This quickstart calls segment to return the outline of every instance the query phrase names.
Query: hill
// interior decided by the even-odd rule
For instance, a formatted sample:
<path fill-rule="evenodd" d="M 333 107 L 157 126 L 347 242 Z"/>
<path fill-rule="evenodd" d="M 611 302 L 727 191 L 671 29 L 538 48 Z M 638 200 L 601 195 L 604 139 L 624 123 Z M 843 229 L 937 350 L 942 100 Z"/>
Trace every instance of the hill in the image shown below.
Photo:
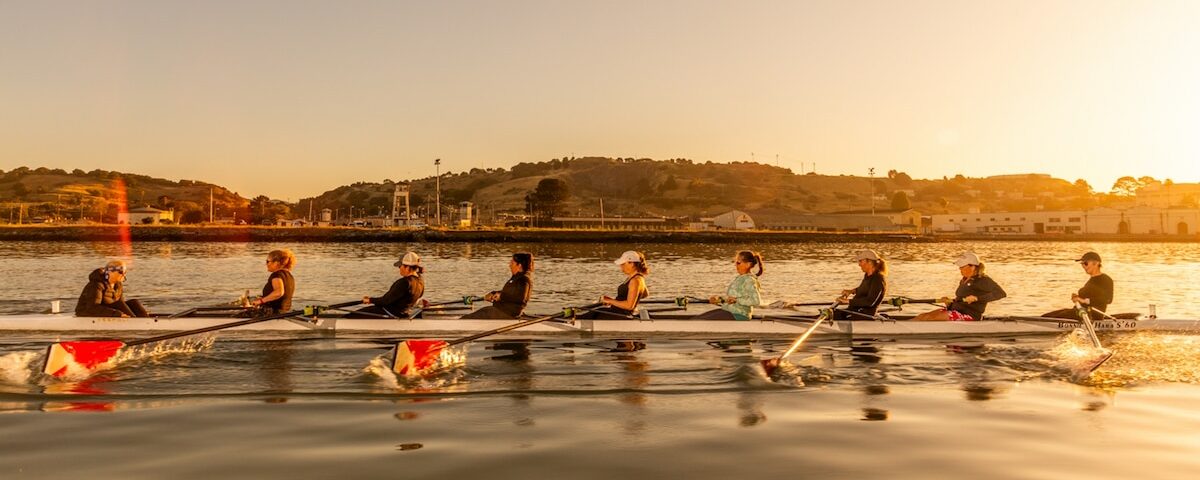
<path fill-rule="evenodd" d="M 28 221 L 33 218 L 45 220 L 115 222 L 120 197 L 124 196 L 129 207 L 150 206 L 176 210 L 176 219 L 187 217 L 191 224 L 207 219 L 211 191 L 216 217 L 229 216 L 240 211 L 245 219 L 249 214 L 250 201 L 223 187 L 195 180 L 174 181 L 134 174 L 97 170 L 86 172 L 77 169 L 71 172 L 58 169 L 20 167 L 7 172 L 0 171 L 0 201 L 6 204 L 5 219 L 18 208 L 26 209 L 21 215 Z"/>
<path fill-rule="evenodd" d="M 648 159 L 588 157 L 555 159 L 547 162 L 517 164 L 511 168 L 481 169 L 443 173 L 441 183 L 443 214 L 463 200 L 473 202 L 486 223 L 505 214 L 528 214 L 527 195 L 546 179 L 561 181 L 569 194 L 558 210 L 560 214 L 574 216 L 599 216 L 602 199 L 605 216 L 641 216 L 696 217 L 717 215 L 732 209 L 803 213 L 823 213 L 870 210 L 873 191 L 875 208 L 883 210 L 906 204 L 925 213 L 990 209 L 1025 210 L 1091 206 L 1098 201 L 1087 185 L 1041 175 L 1017 175 L 986 178 L 948 177 L 938 180 L 915 180 L 904 173 L 893 170 L 877 178 L 842 175 L 795 174 L 789 169 L 751 162 L 697 163 L 687 159 L 654 160 Z M 351 209 L 372 214 L 389 212 L 395 181 L 375 183 L 363 182 L 338 188 L 298 202 L 302 212 L 311 201 L 314 209 L 329 208 L 343 214 Z M 414 211 L 423 218 L 432 207 L 436 184 L 432 176 L 407 182 Z"/>

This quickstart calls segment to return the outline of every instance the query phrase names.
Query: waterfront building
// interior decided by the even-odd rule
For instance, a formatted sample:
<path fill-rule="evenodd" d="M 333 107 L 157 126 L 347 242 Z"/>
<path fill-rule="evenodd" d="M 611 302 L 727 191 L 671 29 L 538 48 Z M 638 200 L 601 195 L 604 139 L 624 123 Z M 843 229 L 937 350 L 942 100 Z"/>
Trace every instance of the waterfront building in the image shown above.
<path fill-rule="evenodd" d="M 174 223 L 174 211 L 145 206 L 129 209 L 128 212 L 119 212 L 117 218 L 117 223 L 134 225 L 145 224 Z"/>
<path fill-rule="evenodd" d="M 1087 210 L 1014 212 L 940 214 L 932 216 L 932 231 L 936 234 L 1054 235 L 1087 234 L 1170 234 L 1188 235 L 1195 234 L 1200 226 L 1200 209 L 1188 208 L 1158 208 L 1146 206 L 1137 206 L 1123 209 L 1101 207 Z"/>

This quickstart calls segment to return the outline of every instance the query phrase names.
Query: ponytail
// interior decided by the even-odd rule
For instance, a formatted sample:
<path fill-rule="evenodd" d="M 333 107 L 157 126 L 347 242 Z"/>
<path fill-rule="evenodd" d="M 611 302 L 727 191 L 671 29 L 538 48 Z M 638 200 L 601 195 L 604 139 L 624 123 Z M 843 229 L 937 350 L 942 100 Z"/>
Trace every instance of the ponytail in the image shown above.
<path fill-rule="evenodd" d="M 522 271 L 526 273 L 532 273 L 534 269 L 534 259 L 532 253 L 522 252 L 512 254 L 512 259 L 520 266 Z"/>
<path fill-rule="evenodd" d="M 750 264 L 752 268 L 757 266 L 757 272 L 754 276 L 761 276 L 764 272 L 764 263 L 761 254 L 755 251 L 743 250 L 738 253 L 739 260 Z"/>

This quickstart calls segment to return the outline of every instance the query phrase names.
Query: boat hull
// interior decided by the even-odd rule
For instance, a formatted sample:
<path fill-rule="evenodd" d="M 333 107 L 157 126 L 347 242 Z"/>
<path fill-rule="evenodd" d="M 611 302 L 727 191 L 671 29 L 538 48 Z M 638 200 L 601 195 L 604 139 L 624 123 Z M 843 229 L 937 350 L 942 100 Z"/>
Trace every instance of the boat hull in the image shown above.
<path fill-rule="evenodd" d="M 811 325 L 811 321 L 793 316 L 768 317 L 747 321 L 719 320 L 691 320 L 684 318 L 601 320 L 550 320 L 520 329 L 514 334 L 583 334 L 629 336 L 654 336 L 691 335 L 717 337 L 797 336 Z M 839 321 L 822 325 L 813 334 L 821 336 L 988 336 L 1065 333 L 1080 327 L 1078 321 L 1014 317 L 975 322 L 919 322 L 900 320 Z M 462 319 L 442 316 L 433 318 L 409 319 L 357 319 L 325 317 L 315 319 L 289 318 L 230 328 L 235 331 L 276 332 L 364 333 L 403 336 L 420 333 L 441 335 L 485 331 L 513 323 L 512 319 Z M 244 319 L 207 317 L 168 318 L 83 318 L 65 314 L 0 316 L 0 331 L 58 332 L 58 337 L 82 338 L 105 332 L 157 332 L 191 330 Z M 1102 320 L 1094 322 L 1097 331 L 1171 331 L 1200 332 L 1200 319 L 1146 319 L 1141 320 Z"/>

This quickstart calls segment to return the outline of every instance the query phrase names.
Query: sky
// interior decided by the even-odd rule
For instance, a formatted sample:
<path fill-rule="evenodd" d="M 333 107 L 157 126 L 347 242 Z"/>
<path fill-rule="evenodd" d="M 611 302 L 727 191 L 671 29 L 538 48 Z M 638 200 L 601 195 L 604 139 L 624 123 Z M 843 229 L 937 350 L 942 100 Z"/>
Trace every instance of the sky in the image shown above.
<path fill-rule="evenodd" d="M 1103 192 L 1124 174 L 1200 183 L 1200 1 L 929 1 L 624 1 L 256 1 L 26 2 L 0 0 L 0 170 L 19 166 L 116 170 L 166 178 L 210 181 L 248 196 L 261 194 L 294 201 L 348 183 L 431 177 L 437 157 L 443 173 L 576 156 L 675 158 L 720 162 L 753 160 L 809 173 L 863 175 L 895 169 L 919 178 L 1044 172 L 1067 180 L 1084 179 Z"/>

